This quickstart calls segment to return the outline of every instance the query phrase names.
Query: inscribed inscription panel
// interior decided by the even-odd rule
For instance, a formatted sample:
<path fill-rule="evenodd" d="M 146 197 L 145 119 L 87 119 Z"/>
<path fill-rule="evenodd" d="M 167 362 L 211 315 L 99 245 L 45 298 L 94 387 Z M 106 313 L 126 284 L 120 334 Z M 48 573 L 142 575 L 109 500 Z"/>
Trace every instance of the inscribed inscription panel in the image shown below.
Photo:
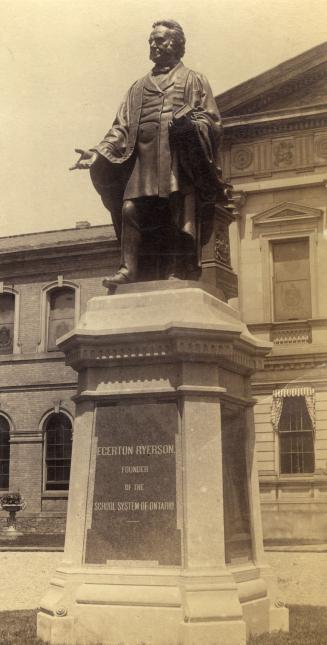
<path fill-rule="evenodd" d="M 87 531 L 85 563 L 104 564 L 109 560 L 139 560 L 155 561 L 163 565 L 176 565 L 181 564 L 180 532 L 177 528 L 176 501 L 176 450 L 175 439 L 178 429 L 178 412 L 176 403 L 171 402 L 111 405 L 102 405 L 97 408 L 95 433 L 97 442 L 94 491 L 91 528 Z"/>

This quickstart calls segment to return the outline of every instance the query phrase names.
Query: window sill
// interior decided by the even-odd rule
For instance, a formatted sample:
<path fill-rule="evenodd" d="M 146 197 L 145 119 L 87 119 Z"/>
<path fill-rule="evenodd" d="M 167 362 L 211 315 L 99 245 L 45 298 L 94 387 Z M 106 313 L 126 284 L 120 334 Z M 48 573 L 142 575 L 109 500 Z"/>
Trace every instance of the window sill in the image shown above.
<path fill-rule="evenodd" d="M 63 361 L 65 360 L 64 352 L 58 350 L 49 352 L 39 352 L 36 350 L 35 352 L 23 353 L 0 354 L 0 363 L 17 362 L 22 362 L 41 361 L 59 359 Z"/>
<path fill-rule="evenodd" d="M 299 484 L 308 483 L 312 483 L 327 482 L 327 473 L 305 473 L 301 474 L 297 473 L 295 474 L 286 474 L 267 476 L 259 476 L 259 480 L 260 484 L 271 484 L 282 485 L 286 483 Z"/>
<path fill-rule="evenodd" d="M 68 492 L 70 491 L 45 491 L 43 492 L 42 493 L 42 499 L 50 498 L 68 498 Z"/>

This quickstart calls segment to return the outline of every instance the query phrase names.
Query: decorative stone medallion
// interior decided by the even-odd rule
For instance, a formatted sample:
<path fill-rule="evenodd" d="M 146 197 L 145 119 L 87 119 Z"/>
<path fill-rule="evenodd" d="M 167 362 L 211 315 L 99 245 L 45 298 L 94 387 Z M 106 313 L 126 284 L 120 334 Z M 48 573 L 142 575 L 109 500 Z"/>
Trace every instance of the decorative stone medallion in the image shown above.
<path fill-rule="evenodd" d="M 232 165 L 236 168 L 240 170 L 244 170 L 248 168 L 252 164 L 254 155 L 250 147 L 246 146 L 242 146 L 232 151 Z"/>
<path fill-rule="evenodd" d="M 327 159 L 327 137 L 322 137 L 316 141 L 316 145 L 315 147 L 317 156 L 322 158 Z"/>

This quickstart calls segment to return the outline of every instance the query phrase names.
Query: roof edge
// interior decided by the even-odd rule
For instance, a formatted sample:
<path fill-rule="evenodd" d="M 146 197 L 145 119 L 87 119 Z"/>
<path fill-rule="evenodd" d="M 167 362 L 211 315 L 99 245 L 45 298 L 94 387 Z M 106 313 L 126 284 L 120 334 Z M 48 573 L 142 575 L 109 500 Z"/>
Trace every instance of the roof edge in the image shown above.
<path fill-rule="evenodd" d="M 327 41 L 320 44 L 273 67 L 262 73 L 243 82 L 220 94 L 215 97 L 221 112 L 223 113 L 229 110 L 234 109 L 239 105 L 243 105 L 262 95 L 263 93 L 299 76 L 320 65 L 327 62 Z"/>

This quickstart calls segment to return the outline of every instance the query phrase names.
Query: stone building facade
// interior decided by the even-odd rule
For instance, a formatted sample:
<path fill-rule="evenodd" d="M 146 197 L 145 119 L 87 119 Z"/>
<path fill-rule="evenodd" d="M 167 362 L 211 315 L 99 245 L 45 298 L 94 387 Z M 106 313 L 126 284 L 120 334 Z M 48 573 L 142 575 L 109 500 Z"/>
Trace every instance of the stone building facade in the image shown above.
<path fill-rule="evenodd" d="M 232 225 L 232 264 L 239 277 L 239 298 L 237 304 L 251 332 L 272 343 L 272 350 L 261 371 L 253 377 L 253 393 L 258 402 L 255 408 L 256 433 L 264 532 L 266 540 L 327 541 L 327 291 L 326 287 L 327 249 L 326 209 L 327 203 L 327 47 L 325 43 L 217 97 L 223 116 L 225 128 L 223 163 L 225 174 L 234 186 L 238 207 L 238 221 Z"/>
<path fill-rule="evenodd" d="M 265 541 L 327 541 L 327 294 L 325 283 L 327 268 L 327 44 L 323 44 L 219 96 L 217 102 L 222 113 L 225 131 L 222 159 L 224 174 L 234 186 L 238 219 L 230 227 L 231 263 L 238 276 L 239 294 L 229 302 L 238 309 L 252 333 L 272 342 L 271 353 L 253 379 L 257 448 Z M 73 327 L 91 297 L 105 294 L 101 279 L 118 264 L 118 246 L 111 226 L 89 227 L 81 221 L 75 229 L 0 238 L 0 491 L 20 490 L 28 505 L 19 518 L 26 530 L 45 532 L 64 530 L 67 497 L 76 376 L 55 346 L 55 339 Z M 5 513 L 0 513 L 0 521 L 5 522 Z"/>

